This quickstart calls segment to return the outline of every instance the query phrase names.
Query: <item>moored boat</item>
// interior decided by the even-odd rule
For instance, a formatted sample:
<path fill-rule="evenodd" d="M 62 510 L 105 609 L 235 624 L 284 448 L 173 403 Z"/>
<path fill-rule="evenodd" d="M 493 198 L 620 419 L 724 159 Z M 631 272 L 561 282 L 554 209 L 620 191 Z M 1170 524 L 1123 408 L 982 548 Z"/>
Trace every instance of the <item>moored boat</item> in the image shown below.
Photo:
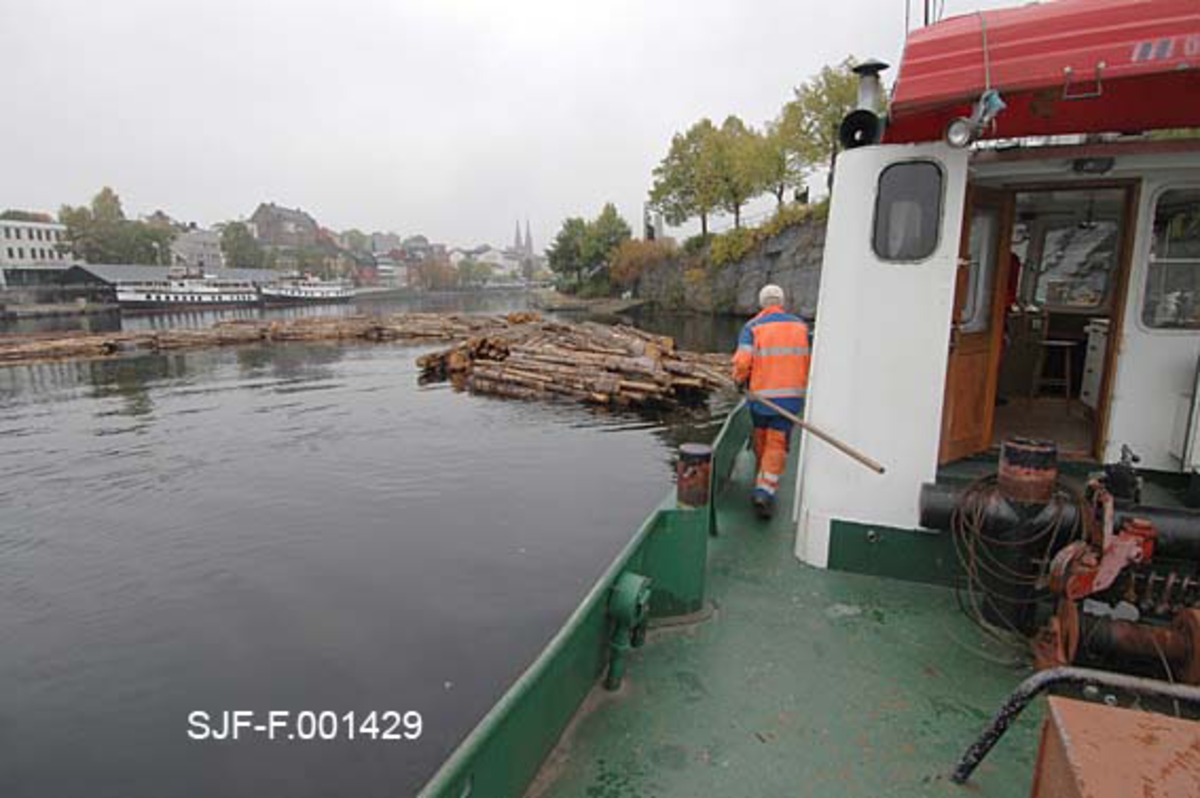
<path fill-rule="evenodd" d="M 165 277 L 156 277 L 123 281 L 115 284 L 115 295 L 121 308 L 127 310 L 150 310 L 195 307 L 206 308 L 249 306 L 255 305 L 259 300 L 258 291 L 252 282 L 245 280 L 211 275 L 200 269 L 177 266 L 169 269 Z"/>
<path fill-rule="evenodd" d="M 348 283 L 340 280 L 325 280 L 309 274 L 302 275 L 292 274 L 272 283 L 261 286 L 261 294 L 264 304 L 273 305 L 286 305 L 336 303 L 349 301 L 354 295 L 353 287 Z"/>

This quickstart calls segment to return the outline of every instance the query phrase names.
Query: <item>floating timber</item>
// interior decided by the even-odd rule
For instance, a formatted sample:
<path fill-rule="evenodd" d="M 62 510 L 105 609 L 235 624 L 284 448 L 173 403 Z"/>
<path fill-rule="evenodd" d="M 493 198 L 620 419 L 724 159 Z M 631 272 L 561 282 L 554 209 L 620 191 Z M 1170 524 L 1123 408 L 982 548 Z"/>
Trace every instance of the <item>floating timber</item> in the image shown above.
<path fill-rule="evenodd" d="M 242 344 L 296 341 L 452 341 L 503 330 L 521 320 L 519 314 L 513 314 L 516 321 L 510 323 L 509 318 L 427 313 L 412 313 L 381 317 L 359 315 L 336 318 L 310 318 L 286 320 L 237 320 L 220 322 L 208 328 L 126 332 L 90 333 L 74 332 L 0 336 L 0 365 L 25 364 L 53 360 L 109 357 L 132 352 L 152 352 Z"/>
<path fill-rule="evenodd" d="M 98 333 L 50 333 L 0 337 L 0 366 L 70 359 L 103 359 L 141 352 L 160 352 L 246 344 L 331 341 L 387 342 L 391 341 L 444 342 L 448 347 L 418 358 L 423 381 L 451 380 L 458 386 L 479 393 L 525 399 L 559 397 L 601 405 L 663 407 L 702 401 L 711 391 L 732 387 L 727 356 L 679 351 L 672 338 L 650 334 L 627 326 L 547 321 L 535 312 L 518 312 L 502 316 L 426 313 L 408 313 L 382 317 L 360 315 L 329 319 L 245 320 L 222 322 L 204 329 Z"/>
<path fill-rule="evenodd" d="M 701 402 L 711 391 L 733 387 L 726 355 L 702 354 L 678 350 L 673 339 L 624 326 L 610 326 L 594 323 L 569 324 L 536 320 L 484 335 L 474 336 L 451 347 L 418 358 L 425 380 L 449 379 L 473 392 L 522 399 L 559 397 L 592 404 L 631 407 L 663 407 Z"/>

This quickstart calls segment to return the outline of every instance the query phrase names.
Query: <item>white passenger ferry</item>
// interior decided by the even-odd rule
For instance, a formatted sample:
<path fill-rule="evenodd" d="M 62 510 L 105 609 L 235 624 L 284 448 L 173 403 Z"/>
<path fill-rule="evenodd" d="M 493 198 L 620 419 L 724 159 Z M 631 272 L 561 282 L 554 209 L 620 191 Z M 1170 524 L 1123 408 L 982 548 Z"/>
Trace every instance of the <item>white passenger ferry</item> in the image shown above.
<path fill-rule="evenodd" d="M 324 280 L 312 275 L 291 274 L 276 282 L 263 286 L 261 290 L 262 299 L 265 304 L 301 304 L 346 302 L 354 296 L 352 285 L 341 280 Z"/>
<path fill-rule="evenodd" d="M 122 281 L 116 284 L 115 289 L 118 302 L 123 309 L 161 309 L 193 306 L 208 307 L 250 306 L 258 303 L 259 297 L 256 287 L 248 280 L 214 276 L 199 269 L 181 266 L 176 266 L 169 269 L 164 279 L 156 276 L 143 280 Z"/>

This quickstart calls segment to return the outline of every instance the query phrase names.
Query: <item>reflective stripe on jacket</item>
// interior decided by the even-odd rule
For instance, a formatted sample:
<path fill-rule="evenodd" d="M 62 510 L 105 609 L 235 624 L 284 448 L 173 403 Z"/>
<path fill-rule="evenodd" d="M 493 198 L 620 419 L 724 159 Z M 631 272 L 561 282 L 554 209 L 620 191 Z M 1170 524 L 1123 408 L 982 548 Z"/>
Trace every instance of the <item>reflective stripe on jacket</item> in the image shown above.
<path fill-rule="evenodd" d="M 738 348 L 733 358 L 734 379 L 742 383 L 748 379 L 750 390 L 779 404 L 789 410 L 797 411 L 807 390 L 810 358 L 808 326 L 798 317 L 787 313 L 780 306 L 772 306 L 765 309 L 745 325 L 739 338 Z M 751 410 L 762 415 L 776 415 L 775 411 L 754 401 Z"/>

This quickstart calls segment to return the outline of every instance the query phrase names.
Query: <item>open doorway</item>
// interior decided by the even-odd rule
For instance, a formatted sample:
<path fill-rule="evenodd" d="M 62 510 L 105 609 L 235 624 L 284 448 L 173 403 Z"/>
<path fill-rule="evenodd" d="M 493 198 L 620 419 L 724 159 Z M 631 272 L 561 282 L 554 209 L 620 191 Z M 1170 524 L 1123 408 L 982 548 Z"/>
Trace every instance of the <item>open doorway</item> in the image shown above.
<path fill-rule="evenodd" d="M 1063 457 L 1093 457 L 1101 433 L 1110 365 L 1108 338 L 1126 262 L 1129 188 L 1112 185 L 995 190 L 971 188 L 964 226 L 947 375 L 940 461 L 946 463 L 980 452 L 1011 437 L 1029 437 L 1056 441 Z"/>
<path fill-rule="evenodd" d="M 1124 248 L 1127 191 L 1123 188 L 1073 188 L 1016 192 L 1009 252 L 1004 344 L 1001 353 L 992 442 L 1018 436 L 1055 440 L 1064 456 L 1090 457 L 1096 448 L 1111 325 Z"/>

